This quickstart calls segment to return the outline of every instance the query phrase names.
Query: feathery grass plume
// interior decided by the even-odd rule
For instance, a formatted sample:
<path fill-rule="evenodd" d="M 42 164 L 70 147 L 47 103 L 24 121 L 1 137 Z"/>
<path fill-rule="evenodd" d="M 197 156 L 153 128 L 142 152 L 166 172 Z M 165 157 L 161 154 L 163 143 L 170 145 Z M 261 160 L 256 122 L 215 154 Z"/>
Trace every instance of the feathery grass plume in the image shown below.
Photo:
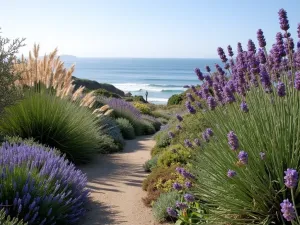
<path fill-rule="evenodd" d="M 58 50 L 56 49 L 49 54 L 41 58 L 40 59 L 39 54 L 40 46 L 35 44 L 27 59 L 22 55 L 21 62 L 14 65 L 14 69 L 21 75 L 19 79 L 14 84 L 24 87 L 33 87 L 42 85 L 49 89 L 55 90 L 57 96 L 63 98 L 68 98 L 74 101 L 80 101 L 80 106 L 92 107 L 95 101 L 95 97 L 92 91 L 85 95 L 83 92 L 85 87 L 81 86 L 76 90 L 74 90 L 75 86 L 73 83 L 72 75 L 75 69 L 75 65 L 73 65 L 68 69 L 64 68 L 64 63 L 57 54 Z"/>

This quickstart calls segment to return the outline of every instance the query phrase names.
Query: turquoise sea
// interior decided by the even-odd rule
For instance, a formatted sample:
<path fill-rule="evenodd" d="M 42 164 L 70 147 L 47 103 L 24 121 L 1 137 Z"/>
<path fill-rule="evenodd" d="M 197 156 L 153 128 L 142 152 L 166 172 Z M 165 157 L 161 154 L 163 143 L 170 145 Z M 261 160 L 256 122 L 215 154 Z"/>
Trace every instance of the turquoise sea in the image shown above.
<path fill-rule="evenodd" d="M 220 63 L 219 59 L 158 59 L 126 58 L 76 58 L 71 60 L 64 60 L 67 67 L 74 63 L 76 66 L 74 76 L 87 79 L 95 80 L 101 83 L 107 83 L 112 84 L 125 92 L 130 92 L 134 95 L 145 95 L 145 92 L 148 91 L 148 101 L 157 104 L 166 104 L 169 97 L 175 94 L 181 93 L 185 90 L 182 86 L 193 84 L 200 84 L 193 70 L 198 66 L 204 73 L 206 65 L 209 65 L 214 72 L 215 66 L 215 63 Z"/>

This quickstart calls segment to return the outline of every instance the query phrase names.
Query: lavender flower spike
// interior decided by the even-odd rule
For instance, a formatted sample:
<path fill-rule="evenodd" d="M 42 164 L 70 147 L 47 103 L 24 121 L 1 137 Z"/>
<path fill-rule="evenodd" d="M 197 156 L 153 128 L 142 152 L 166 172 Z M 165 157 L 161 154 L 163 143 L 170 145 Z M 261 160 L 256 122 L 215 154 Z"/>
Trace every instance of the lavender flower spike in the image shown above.
<path fill-rule="evenodd" d="M 295 188 L 297 186 L 298 182 L 298 172 L 294 169 L 289 168 L 284 172 L 285 174 L 284 178 L 286 187 L 291 188 Z"/>
<path fill-rule="evenodd" d="M 217 104 L 215 100 L 212 96 L 209 96 L 207 99 L 207 104 L 210 110 L 214 110 L 216 108 Z"/>
<path fill-rule="evenodd" d="M 177 218 L 178 214 L 177 214 L 176 210 L 171 207 L 168 207 L 167 210 L 168 215 L 172 217 Z"/>
<path fill-rule="evenodd" d="M 286 199 L 280 204 L 282 215 L 283 213 L 283 217 L 288 221 L 291 221 L 295 219 L 296 217 L 295 209 L 292 203 L 287 199 Z"/>
<path fill-rule="evenodd" d="M 238 155 L 239 162 L 244 165 L 248 164 L 248 153 L 244 151 L 240 151 Z"/>
<path fill-rule="evenodd" d="M 287 18 L 287 13 L 284 9 L 280 9 L 278 13 L 279 17 L 280 28 L 285 31 L 286 31 L 290 28 L 288 19 Z"/>
<path fill-rule="evenodd" d="M 294 84 L 295 90 L 296 88 L 299 92 L 300 90 L 300 72 L 299 71 L 295 73 L 295 77 Z"/>
<path fill-rule="evenodd" d="M 262 30 L 260 28 L 257 32 L 257 39 L 260 47 L 262 48 L 266 46 L 266 43 L 264 35 Z"/>
<path fill-rule="evenodd" d="M 207 72 L 210 73 L 211 70 L 209 66 L 208 65 L 205 67 Z"/>
<path fill-rule="evenodd" d="M 186 107 L 191 114 L 195 114 L 196 112 L 195 108 L 193 107 L 189 101 L 186 101 L 185 106 L 186 104 Z"/>
<path fill-rule="evenodd" d="M 195 72 L 199 80 L 202 81 L 204 79 L 203 74 L 199 68 L 197 68 L 196 67 Z"/>
<path fill-rule="evenodd" d="M 246 113 L 249 111 L 247 103 L 244 101 L 243 101 L 240 106 L 241 110 Z"/>
<path fill-rule="evenodd" d="M 205 131 L 206 134 L 211 137 L 214 135 L 213 130 L 211 128 L 207 128 Z"/>
<path fill-rule="evenodd" d="M 233 57 L 234 54 L 231 46 L 229 44 L 227 48 L 228 52 L 228 55 L 231 57 Z"/>
<path fill-rule="evenodd" d="M 283 82 L 279 82 L 277 86 L 277 93 L 279 97 L 284 97 L 286 95 L 285 84 Z"/>
<path fill-rule="evenodd" d="M 227 173 L 227 177 L 232 178 L 237 175 L 235 171 L 234 170 L 230 170 L 230 168 Z"/>
<path fill-rule="evenodd" d="M 168 134 L 169 138 L 173 139 L 175 136 L 175 134 L 173 132 L 169 131 Z"/>
<path fill-rule="evenodd" d="M 238 139 L 236 135 L 233 131 L 230 131 L 227 136 L 228 138 L 228 143 L 231 149 L 235 151 L 236 150 L 237 150 L 239 146 Z"/>
<path fill-rule="evenodd" d="M 180 209 L 181 210 L 189 208 L 187 207 L 189 206 L 185 203 L 176 201 L 178 202 L 176 202 L 176 207 Z"/>
<path fill-rule="evenodd" d="M 182 190 L 183 186 L 182 188 L 182 185 L 177 182 L 176 181 L 173 185 L 173 187 L 174 189 L 179 191 Z"/>
<path fill-rule="evenodd" d="M 185 146 L 189 148 L 192 148 L 193 146 L 191 142 L 189 141 L 191 140 L 185 139 L 184 142 Z"/>
<path fill-rule="evenodd" d="M 191 194 L 188 194 L 188 193 L 184 195 L 184 199 L 188 202 L 194 202 L 195 201 L 195 197 Z"/>

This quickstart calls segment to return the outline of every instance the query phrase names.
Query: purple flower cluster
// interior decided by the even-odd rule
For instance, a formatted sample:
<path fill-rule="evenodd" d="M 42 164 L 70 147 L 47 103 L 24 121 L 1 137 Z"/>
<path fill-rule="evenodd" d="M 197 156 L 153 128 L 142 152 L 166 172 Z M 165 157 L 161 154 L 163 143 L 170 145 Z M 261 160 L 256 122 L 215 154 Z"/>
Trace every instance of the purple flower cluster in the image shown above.
<path fill-rule="evenodd" d="M 291 188 L 295 188 L 297 186 L 298 182 L 298 172 L 294 169 L 289 168 L 284 172 L 285 174 L 284 178 L 286 187 Z"/>
<path fill-rule="evenodd" d="M 238 155 L 239 162 L 243 165 L 249 164 L 248 163 L 248 153 L 244 151 L 240 151 Z"/>
<path fill-rule="evenodd" d="M 195 200 L 195 199 L 194 195 L 188 193 L 184 195 L 184 199 L 188 202 L 194 202 Z"/>
<path fill-rule="evenodd" d="M 221 47 L 218 47 L 217 50 L 219 56 L 222 62 L 226 63 L 227 61 L 228 60 L 224 51 Z"/>
<path fill-rule="evenodd" d="M 169 138 L 173 139 L 175 136 L 175 134 L 173 132 L 169 131 L 168 134 Z"/>
<path fill-rule="evenodd" d="M 181 190 L 182 190 L 183 186 L 182 188 L 182 185 L 177 182 L 173 183 L 173 188 L 178 191 Z"/>
<path fill-rule="evenodd" d="M 113 109 L 114 109 L 116 113 L 120 115 L 122 117 L 130 118 L 134 120 L 141 120 L 141 116 L 142 116 L 139 110 L 136 109 L 133 105 L 128 102 L 125 101 L 125 100 L 114 98 L 110 98 L 102 100 Z"/>
<path fill-rule="evenodd" d="M 187 209 L 188 207 L 187 203 L 182 202 L 178 202 L 177 200 L 176 205 L 176 207 L 180 209 L 181 210 Z"/>
<path fill-rule="evenodd" d="M 240 106 L 241 110 L 246 113 L 249 111 L 247 103 L 244 101 L 243 101 Z"/>
<path fill-rule="evenodd" d="M 234 170 L 230 170 L 230 168 L 227 173 L 227 176 L 230 178 L 232 178 L 237 175 L 235 171 Z"/>
<path fill-rule="evenodd" d="M 174 208 L 170 207 L 168 207 L 167 210 L 168 215 L 171 217 L 177 218 L 178 214 L 176 210 Z"/>
<path fill-rule="evenodd" d="M 197 113 L 196 112 L 195 108 L 191 105 L 190 101 L 186 101 L 185 105 L 189 112 L 189 113 L 193 114 Z"/>
<path fill-rule="evenodd" d="M 190 140 L 186 139 L 184 141 L 184 145 L 189 148 L 193 148 L 193 145 Z"/>
<path fill-rule="evenodd" d="M 195 178 L 194 175 L 193 175 L 187 171 L 183 168 L 181 167 L 177 167 L 176 170 L 179 174 L 181 174 L 184 178 L 189 179 L 194 179 Z"/>
<path fill-rule="evenodd" d="M 196 67 L 195 72 L 199 80 L 202 81 L 204 78 L 203 74 L 199 68 L 197 68 Z"/>
<path fill-rule="evenodd" d="M 290 28 L 288 19 L 287 18 L 287 13 L 284 9 L 280 9 L 278 13 L 279 17 L 280 28 L 285 31 L 286 31 Z"/>
<path fill-rule="evenodd" d="M 17 216 L 22 219 L 30 225 L 35 224 L 43 225 L 50 224 L 75 224 L 85 212 L 84 204 L 87 200 L 88 192 L 86 188 L 87 180 L 86 176 L 80 171 L 76 169 L 74 165 L 62 157 L 58 156 L 53 150 L 47 151 L 42 147 L 23 145 L 12 145 L 5 143 L 0 149 L 0 168 L 2 168 L 2 172 L 0 190 L 0 199 L 1 205 L 12 205 L 6 209 L 6 214 L 13 216 Z"/>
<path fill-rule="evenodd" d="M 238 139 L 236 135 L 233 131 L 230 131 L 227 136 L 228 138 L 228 143 L 231 149 L 235 151 L 236 150 L 238 149 L 239 145 Z"/>
<path fill-rule="evenodd" d="M 183 121 L 183 119 L 181 115 L 177 114 L 176 113 L 176 118 L 177 118 L 179 122 Z"/>
<path fill-rule="evenodd" d="M 283 215 L 283 216 L 287 221 L 291 221 L 295 219 L 296 218 L 296 214 L 295 209 L 292 203 L 287 199 L 286 199 L 280 204 L 281 208 L 281 211 Z"/>

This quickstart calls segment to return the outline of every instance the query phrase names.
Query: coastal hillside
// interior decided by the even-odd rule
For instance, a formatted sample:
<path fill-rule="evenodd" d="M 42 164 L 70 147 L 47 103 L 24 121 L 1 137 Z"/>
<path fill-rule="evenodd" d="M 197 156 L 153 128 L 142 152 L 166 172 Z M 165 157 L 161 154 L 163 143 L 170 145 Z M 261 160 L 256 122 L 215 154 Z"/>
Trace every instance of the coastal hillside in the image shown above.
<path fill-rule="evenodd" d="M 72 76 L 72 77 L 74 81 L 73 83 L 75 84 L 75 89 L 77 89 L 81 86 L 85 86 L 86 88 L 87 89 L 93 91 L 91 90 L 103 89 L 109 92 L 111 92 L 120 96 L 123 97 L 125 96 L 125 93 L 121 90 L 110 84 L 104 83 L 100 83 L 96 81 L 87 79 L 82 79 Z"/>

